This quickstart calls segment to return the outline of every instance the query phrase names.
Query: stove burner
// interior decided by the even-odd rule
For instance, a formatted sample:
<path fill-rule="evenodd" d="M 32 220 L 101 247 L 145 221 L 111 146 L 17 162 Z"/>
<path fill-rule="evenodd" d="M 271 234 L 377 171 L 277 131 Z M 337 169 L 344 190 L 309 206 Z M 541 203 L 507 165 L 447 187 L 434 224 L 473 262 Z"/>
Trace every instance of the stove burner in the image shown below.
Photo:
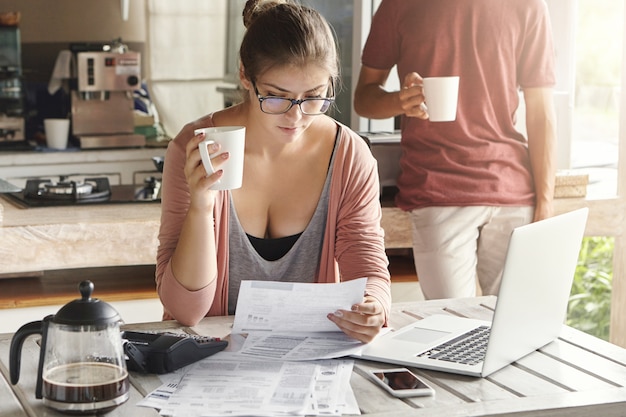
<path fill-rule="evenodd" d="M 138 190 L 135 194 L 135 198 L 139 200 L 160 200 L 161 190 L 161 179 L 151 176 L 144 179 L 144 186 Z"/>
<path fill-rule="evenodd" d="M 69 180 L 70 176 L 60 176 L 58 180 L 48 178 L 32 178 L 27 180 L 22 191 L 2 194 L 2 197 L 8 197 L 24 208 L 50 207 L 80 205 L 101 204 L 105 205 L 114 204 L 137 203 L 160 203 L 160 193 L 161 179 L 154 177 L 147 178 L 142 185 L 128 184 L 110 185 L 107 176 L 99 177 L 83 178 L 75 181 Z M 73 178 L 78 177 L 74 174 Z"/>
<path fill-rule="evenodd" d="M 76 194 L 81 195 L 90 194 L 95 186 L 90 183 L 77 183 L 73 181 L 68 182 L 62 181 L 64 182 L 52 183 L 42 183 L 43 187 L 40 187 L 40 191 L 44 193 L 61 195 L 70 194 Z"/>
<path fill-rule="evenodd" d="M 66 177 L 61 177 L 59 182 L 53 182 L 47 179 L 39 179 L 27 180 L 24 192 L 24 197 L 29 199 L 40 200 L 50 200 L 73 201 L 77 202 L 84 201 L 104 201 L 108 200 L 111 194 L 108 178 L 87 178 L 81 183 L 73 181 L 67 181 Z"/>

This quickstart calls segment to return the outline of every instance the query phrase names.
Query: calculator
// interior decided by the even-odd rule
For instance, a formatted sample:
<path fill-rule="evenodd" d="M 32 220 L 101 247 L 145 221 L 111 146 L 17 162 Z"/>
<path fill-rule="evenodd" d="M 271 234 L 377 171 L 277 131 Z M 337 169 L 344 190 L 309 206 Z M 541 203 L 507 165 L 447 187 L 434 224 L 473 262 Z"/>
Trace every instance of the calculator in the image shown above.
<path fill-rule="evenodd" d="M 221 351 L 228 347 L 228 342 L 217 338 L 205 336 L 173 333 L 156 333 L 132 331 L 123 331 L 122 337 L 127 358 L 127 367 L 129 371 L 162 374 L 171 372 Z"/>

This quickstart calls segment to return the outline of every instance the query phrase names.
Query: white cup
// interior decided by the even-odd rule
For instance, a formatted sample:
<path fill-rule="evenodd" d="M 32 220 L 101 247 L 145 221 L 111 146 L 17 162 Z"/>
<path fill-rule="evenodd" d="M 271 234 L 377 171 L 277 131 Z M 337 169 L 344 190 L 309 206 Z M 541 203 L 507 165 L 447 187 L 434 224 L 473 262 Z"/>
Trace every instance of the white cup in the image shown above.
<path fill-rule="evenodd" d="M 70 119 L 44 119 L 44 125 L 47 147 L 54 149 L 66 149 L 68 144 L 68 139 L 70 123 Z"/>
<path fill-rule="evenodd" d="M 427 77 L 423 79 L 424 95 L 430 122 L 439 122 L 454 121 L 456 117 L 458 97 L 459 76 L 450 76 L 448 77 Z"/>
<path fill-rule="evenodd" d="M 199 144 L 199 149 L 203 164 L 208 175 L 215 172 L 211 162 L 211 155 L 207 147 L 214 143 L 218 143 L 220 146 L 219 154 L 229 152 L 229 158 L 219 167 L 223 170 L 223 174 L 219 181 L 209 188 L 213 190 L 227 190 L 240 188 L 242 184 L 245 143 L 245 127 L 239 126 L 223 126 L 198 129 L 194 131 L 195 136 L 204 131 L 206 136 L 205 140 Z"/>

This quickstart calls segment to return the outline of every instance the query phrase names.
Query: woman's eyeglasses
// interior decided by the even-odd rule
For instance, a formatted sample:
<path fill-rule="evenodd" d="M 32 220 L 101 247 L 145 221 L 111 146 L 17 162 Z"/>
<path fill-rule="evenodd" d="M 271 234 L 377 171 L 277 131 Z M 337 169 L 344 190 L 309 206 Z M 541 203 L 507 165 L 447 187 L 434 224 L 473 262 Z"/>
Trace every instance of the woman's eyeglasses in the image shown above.
<path fill-rule="evenodd" d="M 302 113 L 306 115 L 318 115 L 326 112 L 334 101 L 334 97 L 295 99 L 271 96 L 261 96 L 254 82 L 252 82 L 253 86 L 260 105 L 261 111 L 267 114 L 272 114 L 276 115 L 288 112 L 294 105 L 298 105 Z"/>

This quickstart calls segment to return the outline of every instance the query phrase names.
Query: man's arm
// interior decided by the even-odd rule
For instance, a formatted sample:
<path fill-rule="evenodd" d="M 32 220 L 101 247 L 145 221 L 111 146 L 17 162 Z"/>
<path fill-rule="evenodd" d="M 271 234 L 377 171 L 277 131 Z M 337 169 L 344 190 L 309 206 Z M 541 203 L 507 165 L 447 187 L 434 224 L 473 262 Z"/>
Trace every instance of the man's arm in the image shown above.
<path fill-rule="evenodd" d="M 424 100 L 422 82 L 422 78 L 416 73 L 411 73 L 406 76 L 400 91 L 390 92 L 385 90 L 384 86 L 391 70 L 381 70 L 366 66 L 362 66 L 354 96 L 354 109 L 361 116 L 376 119 L 386 119 L 402 114 L 412 117 L 418 117 L 424 119 L 428 117 L 423 104 Z"/>
<path fill-rule="evenodd" d="M 533 222 L 553 216 L 553 200 L 555 183 L 556 163 L 556 116 L 554 106 L 552 88 L 530 88 L 524 90 L 524 97 L 526 109 L 526 126 L 528 137 L 528 146 L 531 166 L 536 195 L 536 206 Z"/>

